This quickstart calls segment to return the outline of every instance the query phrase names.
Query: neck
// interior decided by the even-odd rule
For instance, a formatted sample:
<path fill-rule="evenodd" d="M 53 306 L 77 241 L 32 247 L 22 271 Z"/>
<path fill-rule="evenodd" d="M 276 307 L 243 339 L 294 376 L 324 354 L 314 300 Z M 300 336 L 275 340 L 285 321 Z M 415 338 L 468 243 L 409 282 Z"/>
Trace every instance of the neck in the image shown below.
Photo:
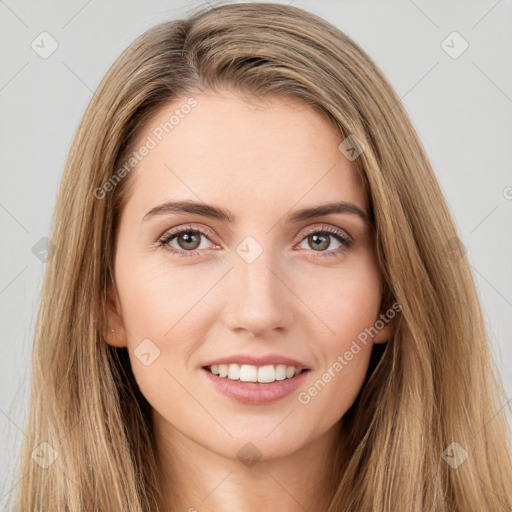
<path fill-rule="evenodd" d="M 246 512 L 268 512 L 278 510 L 285 512 L 302 512 L 306 510 L 327 511 L 336 489 L 335 475 L 339 464 L 336 457 L 340 431 L 339 423 L 321 436 L 294 452 L 281 457 L 266 460 L 263 453 L 261 459 L 255 462 L 249 458 L 242 460 L 226 457 L 199 444 L 174 428 L 156 413 L 154 427 L 158 450 L 159 473 L 163 502 L 159 509 L 163 512 L 232 512 L 242 510 Z"/>

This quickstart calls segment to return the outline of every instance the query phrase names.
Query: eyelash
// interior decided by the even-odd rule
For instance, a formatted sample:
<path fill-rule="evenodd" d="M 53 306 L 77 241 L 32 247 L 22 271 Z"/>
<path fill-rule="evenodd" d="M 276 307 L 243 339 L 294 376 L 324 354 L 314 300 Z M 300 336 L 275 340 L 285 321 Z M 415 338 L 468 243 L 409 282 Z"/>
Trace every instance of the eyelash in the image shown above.
<path fill-rule="evenodd" d="M 326 234 L 332 236 L 343 245 L 335 250 L 325 251 L 312 251 L 317 253 L 315 257 L 323 258 L 328 257 L 335 257 L 340 255 L 353 246 L 353 240 L 346 235 L 339 229 L 329 226 L 325 226 L 321 228 L 313 228 L 305 232 L 299 242 L 300 243 L 308 236 L 312 234 Z M 182 233 L 191 233 L 205 236 L 206 238 L 213 235 L 208 231 L 198 229 L 188 225 L 176 229 L 167 233 L 157 240 L 156 245 L 163 248 L 180 257 L 190 257 L 195 256 L 203 250 L 197 249 L 189 251 L 178 250 L 168 245 L 171 240 Z"/>

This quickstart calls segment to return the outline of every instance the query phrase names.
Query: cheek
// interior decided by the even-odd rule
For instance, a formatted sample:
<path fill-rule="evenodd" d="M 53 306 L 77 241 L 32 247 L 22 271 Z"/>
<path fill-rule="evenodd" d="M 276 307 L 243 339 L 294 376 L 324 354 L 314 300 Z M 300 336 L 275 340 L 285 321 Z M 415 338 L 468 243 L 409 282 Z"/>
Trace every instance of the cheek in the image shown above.
<path fill-rule="evenodd" d="M 310 377 L 306 385 L 297 395 L 297 400 L 307 417 L 314 418 L 315 430 L 322 431 L 329 428 L 340 419 L 354 402 L 360 391 L 366 376 L 373 345 L 371 337 L 366 330 L 375 323 L 378 305 L 374 308 L 368 308 L 367 303 L 368 297 L 362 294 L 355 297 L 348 297 L 345 302 L 341 296 L 338 305 L 338 317 L 332 317 L 332 324 L 335 334 L 317 339 L 317 349 L 321 355 L 321 363 Z"/>
<path fill-rule="evenodd" d="M 365 378 L 373 345 L 372 337 L 375 332 L 370 329 L 378 319 L 381 301 L 381 284 L 380 273 L 372 261 L 365 262 L 361 261 L 361 265 L 353 268 L 325 284 L 322 295 L 318 289 L 313 296 L 316 300 L 316 310 L 328 328 L 321 337 L 316 337 L 316 347 L 321 356 L 321 365 L 311 378 L 303 392 L 297 396 L 298 402 L 326 427 L 341 418 L 357 397 Z"/>
<path fill-rule="evenodd" d="M 127 274 L 121 294 L 124 299 L 122 303 L 124 321 L 127 331 L 127 342 L 131 365 L 137 383 L 142 393 L 155 410 L 179 413 L 183 408 L 188 398 L 182 386 L 187 382 L 190 361 L 202 338 L 198 333 L 208 315 L 208 304 L 201 299 L 209 289 L 194 275 L 158 265 L 145 266 L 141 264 L 137 270 Z M 204 320 L 198 321 L 199 315 Z"/>
<path fill-rule="evenodd" d="M 187 396 L 183 394 L 182 385 L 188 382 L 197 360 L 195 355 L 206 337 L 212 324 L 218 316 L 214 313 L 216 305 L 208 293 L 212 286 L 218 279 L 200 272 L 192 266 L 178 268 L 168 264 L 164 264 L 159 260 L 154 263 L 130 261 L 126 260 L 120 262 L 119 286 L 124 322 L 127 333 L 127 346 L 134 375 L 141 392 L 155 409 L 165 411 L 179 410 Z"/>
<path fill-rule="evenodd" d="M 339 270 L 314 276 L 308 282 L 304 282 L 303 295 L 307 297 L 311 309 L 322 322 L 324 327 L 319 330 L 322 334 L 322 349 L 324 353 L 332 354 L 334 352 L 344 351 L 344 346 L 359 335 L 364 329 L 373 325 L 378 318 L 380 310 L 382 294 L 380 272 L 371 254 L 365 254 L 344 266 L 340 266 Z M 310 283 L 316 284 L 313 288 Z"/>
<path fill-rule="evenodd" d="M 123 318 L 128 334 L 128 341 L 132 348 L 142 339 L 147 338 L 154 339 L 157 344 L 166 346 L 183 333 L 190 332 L 197 329 L 197 317 L 208 318 L 208 301 L 202 300 L 212 285 L 212 278 L 201 278 L 199 273 L 191 267 L 176 268 L 169 264 L 165 265 L 159 259 L 155 258 L 155 262 L 150 263 L 142 261 L 129 265 L 129 261 L 120 262 L 120 266 L 123 270 L 124 279 L 120 279 L 119 290 L 122 298 Z"/>
<path fill-rule="evenodd" d="M 311 432 L 324 432 L 330 428 L 343 417 L 346 412 L 354 402 L 360 391 L 367 371 L 372 346 L 368 345 L 356 350 L 348 350 L 351 355 L 347 357 L 347 351 L 340 351 L 329 360 L 325 367 L 319 369 L 306 385 L 297 395 L 297 406 L 300 410 L 300 415 L 312 423 Z"/>

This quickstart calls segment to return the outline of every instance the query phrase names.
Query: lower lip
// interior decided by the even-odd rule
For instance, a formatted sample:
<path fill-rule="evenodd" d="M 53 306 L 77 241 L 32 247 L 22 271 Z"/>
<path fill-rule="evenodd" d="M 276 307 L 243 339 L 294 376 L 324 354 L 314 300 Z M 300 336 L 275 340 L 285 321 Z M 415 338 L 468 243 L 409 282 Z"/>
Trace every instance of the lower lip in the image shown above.
<path fill-rule="evenodd" d="M 263 383 L 245 382 L 238 380 L 233 380 L 215 375 L 208 370 L 203 368 L 202 371 L 211 384 L 219 391 L 225 395 L 243 404 L 262 405 L 275 402 L 291 394 L 301 385 L 309 371 L 305 370 L 291 378 L 280 381 L 275 381 L 271 383 Z"/>

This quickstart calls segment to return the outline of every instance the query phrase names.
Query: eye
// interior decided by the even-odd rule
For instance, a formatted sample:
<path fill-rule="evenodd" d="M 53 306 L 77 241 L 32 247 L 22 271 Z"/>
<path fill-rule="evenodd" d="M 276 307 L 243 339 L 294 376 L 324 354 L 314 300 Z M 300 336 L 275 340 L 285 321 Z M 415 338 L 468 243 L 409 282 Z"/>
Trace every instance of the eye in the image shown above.
<path fill-rule="evenodd" d="M 313 256 L 316 257 L 326 257 L 339 256 L 347 250 L 353 245 L 353 240 L 340 229 L 330 226 L 325 226 L 320 229 L 317 227 L 311 229 L 304 234 L 302 234 L 302 243 L 305 243 L 312 247 L 314 252 L 318 253 Z M 331 245 L 331 239 L 335 239 L 339 245 L 332 250 L 326 251 Z"/>
<path fill-rule="evenodd" d="M 351 247 L 354 242 L 345 232 L 338 228 L 327 225 L 321 228 L 317 227 L 309 230 L 305 233 L 301 233 L 301 243 L 306 243 L 313 247 L 314 257 L 324 257 L 339 256 Z M 212 232 L 201 229 L 198 229 L 188 225 L 173 230 L 168 232 L 157 241 L 157 245 L 163 247 L 167 250 L 176 255 L 186 257 L 198 255 L 203 250 L 207 248 L 202 243 L 202 238 L 209 240 L 209 236 L 213 236 Z M 333 249 L 327 251 L 331 244 L 333 238 L 339 245 Z M 177 245 L 170 245 L 174 241 Z"/>
<path fill-rule="evenodd" d="M 186 257 L 195 255 L 205 248 L 202 244 L 201 239 L 203 237 L 208 240 L 209 233 L 196 229 L 189 226 L 185 226 L 167 233 L 157 241 L 157 246 L 162 246 L 174 254 Z M 172 240 L 176 239 L 177 247 L 170 245 Z"/>

